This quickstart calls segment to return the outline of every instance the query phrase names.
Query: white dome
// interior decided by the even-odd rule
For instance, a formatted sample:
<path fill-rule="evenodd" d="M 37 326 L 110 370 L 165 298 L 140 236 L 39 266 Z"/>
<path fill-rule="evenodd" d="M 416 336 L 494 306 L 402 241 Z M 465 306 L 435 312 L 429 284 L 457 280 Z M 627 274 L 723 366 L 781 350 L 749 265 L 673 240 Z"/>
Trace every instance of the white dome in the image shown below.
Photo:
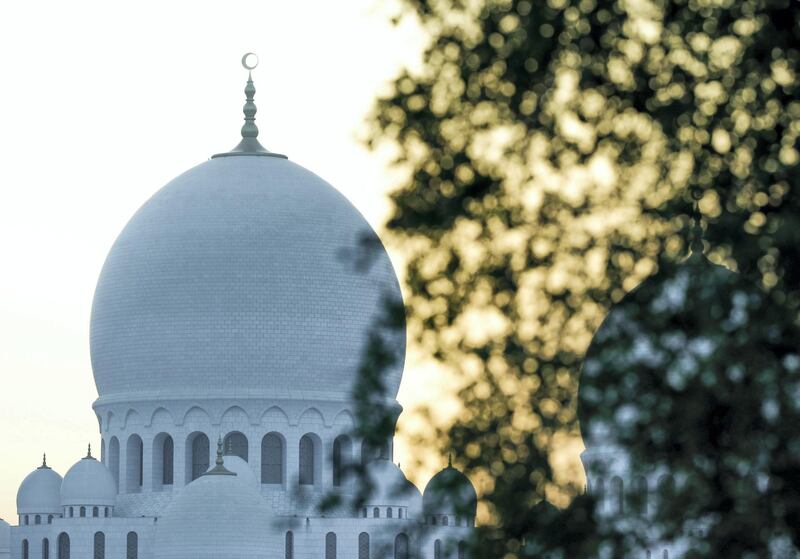
<path fill-rule="evenodd" d="M 92 457 L 85 457 L 72 466 L 65 476 L 61 486 L 61 506 L 82 505 L 114 506 L 117 492 L 115 480 L 106 466 Z"/>
<path fill-rule="evenodd" d="M 234 473 L 243 481 L 247 483 L 251 483 L 260 488 L 260 485 L 250 464 L 237 455 L 224 455 L 224 462 L 225 468 Z"/>
<path fill-rule="evenodd" d="M 274 539 L 270 527 L 273 520 L 266 502 L 259 492 L 244 478 L 234 475 L 211 475 L 205 474 L 181 489 L 157 521 L 153 556 L 157 559 L 262 559 L 278 557 L 281 550 L 280 542 Z"/>
<path fill-rule="evenodd" d="M 360 213 L 333 187 L 301 166 L 279 157 L 235 156 L 212 159 L 187 171 L 162 188 L 133 216 L 112 247 L 97 284 L 91 319 L 91 359 L 101 403 L 148 399 L 233 397 L 238 398 L 291 398 L 349 400 L 367 340 L 387 299 L 395 304 L 402 301 L 397 278 L 380 240 Z M 404 331 L 392 341 L 399 358 L 386 374 L 387 399 L 395 399 L 400 383 L 405 347 Z"/>
<path fill-rule="evenodd" d="M 62 483 L 62 477 L 52 469 L 43 465 L 30 473 L 22 482 L 18 490 L 16 503 L 18 514 L 61 514 L 60 494 Z"/>
<path fill-rule="evenodd" d="M 371 461 L 367 466 L 367 471 L 372 488 L 370 494 L 366 497 L 365 504 L 369 506 L 403 506 L 408 508 L 410 516 L 415 517 L 417 511 L 421 510 L 422 495 L 417 487 L 408 480 L 398 465 L 389 460 L 383 459 Z"/>
<path fill-rule="evenodd" d="M 9 551 L 10 549 L 10 526 L 7 522 L 0 518 L 0 552 Z"/>

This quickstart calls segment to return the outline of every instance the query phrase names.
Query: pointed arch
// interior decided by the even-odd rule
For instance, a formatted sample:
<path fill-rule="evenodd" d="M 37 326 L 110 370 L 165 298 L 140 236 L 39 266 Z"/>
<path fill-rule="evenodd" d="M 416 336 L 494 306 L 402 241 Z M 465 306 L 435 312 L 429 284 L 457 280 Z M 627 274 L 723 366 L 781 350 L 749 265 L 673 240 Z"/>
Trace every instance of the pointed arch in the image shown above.
<path fill-rule="evenodd" d="M 281 407 L 272 405 L 261 414 L 260 420 L 261 426 L 265 425 L 271 428 L 278 427 L 285 427 L 289 425 L 289 418 L 285 411 Z"/>
<path fill-rule="evenodd" d="M 221 414 L 220 424 L 226 429 L 232 430 L 245 428 L 248 425 L 250 425 L 250 416 L 241 406 L 230 406 Z"/>
<path fill-rule="evenodd" d="M 158 427 L 173 427 L 175 423 L 174 417 L 170 411 L 163 407 L 157 407 L 150 416 L 150 425 Z"/>
<path fill-rule="evenodd" d="M 299 425 L 310 425 L 325 426 L 324 415 L 315 407 L 309 407 L 302 412 L 299 417 Z"/>
<path fill-rule="evenodd" d="M 207 411 L 198 405 L 193 405 L 184 413 L 182 422 L 184 425 L 189 424 L 193 426 L 211 426 L 211 418 Z"/>
<path fill-rule="evenodd" d="M 355 420 L 352 414 L 347 410 L 342 410 L 335 416 L 333 425 L 344 427 L 349 429 L 355 426 Z"/>
<path fill-rule="evenodd" d="M 138 411 L 133 409 L 129 409 L 126 413 L 123 428 L 129 428 L 133 426 L 142 426 L 143 422 L 142 418 Z"/>

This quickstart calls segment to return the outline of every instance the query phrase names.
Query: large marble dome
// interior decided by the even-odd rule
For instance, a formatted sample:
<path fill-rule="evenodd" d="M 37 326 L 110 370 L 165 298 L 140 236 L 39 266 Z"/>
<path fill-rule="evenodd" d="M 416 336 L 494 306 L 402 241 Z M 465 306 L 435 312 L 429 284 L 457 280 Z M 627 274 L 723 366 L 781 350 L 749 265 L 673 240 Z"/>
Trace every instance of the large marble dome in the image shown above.
<path fill-rule="evenodd" d="M 116 240 L 103 267 L 95 293 L 91 321 L 91 359 L 101 403 L 154 399 L 241 398 L 297 398 L 327 400 L 349 400 L 366 343 L 387 300 L 401 302 L 398 282 L 389 259 L 375 232 L 344 196 L 312 172 L 282 157 L 237 155 L 210 159 L 171 181 L 140 208 Z M 405 334 L 397 333 L 400 358 L 386 376 L 387 397 L 395 398 L 401 380 Z"/>

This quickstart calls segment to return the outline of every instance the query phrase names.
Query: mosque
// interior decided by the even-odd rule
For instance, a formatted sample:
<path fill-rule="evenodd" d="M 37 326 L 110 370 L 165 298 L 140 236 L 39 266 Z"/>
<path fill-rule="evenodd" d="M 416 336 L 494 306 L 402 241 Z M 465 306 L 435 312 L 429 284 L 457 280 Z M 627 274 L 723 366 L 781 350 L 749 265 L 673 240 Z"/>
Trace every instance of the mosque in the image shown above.
<path fill-rule="evenodd" d="M 229 152 L 220 153 L 174 179 L 147 201 L 130 220 L 110 250 L 97 284 L 91 313 L 91 363 L 99 397 L 93 405 L 101 435 L 100 449 L 91 448 L 62 476 L 47 465 L 46 458 L 22 481 L 17 494 L 18 526 L 0 521 L 0 558 L 27 559 L 207 559 L 463 558 L 475 522 L 476 492 L 468 479 L 451 465 L 432 478 L 422 495 L 393 460 L 393 440 L 371 446 L 354 436 L 355 413 L 354 389 L 365 348 L 387 302 L 402 302 L 397 278 L 380 240 L 354 206 L 327 182 L 282 155 L 266 150 L 257 139 L 253 80 L 248 77 L 241 142 Z M 390 331 L 396 363 L 383 372 L 386 405 L 398 416 L 401 410 L 396 398 L 403 370 L 405 335 Z M 327 497 L 337 495 L 343 504 L 358 491 L 359 479 L 348 475 L 348 465 L 362 463 L 374 489 L 361 506 L 322 507 Z M 246 54 L 242 62 L 251 71 L 253 58 Z"/>

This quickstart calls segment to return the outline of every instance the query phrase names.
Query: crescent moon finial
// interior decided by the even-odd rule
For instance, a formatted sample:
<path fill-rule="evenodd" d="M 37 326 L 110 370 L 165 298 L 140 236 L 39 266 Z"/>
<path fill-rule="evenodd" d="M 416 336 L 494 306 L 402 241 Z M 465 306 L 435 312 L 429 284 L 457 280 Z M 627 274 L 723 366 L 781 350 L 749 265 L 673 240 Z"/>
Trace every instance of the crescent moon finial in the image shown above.
<path fill-rule="evenodd" d="M 245 69 L 250 70 L 255 69 L 258 65 L 259 60 L 257 55 L 253 52 L 249 52 L 244 54 L 241 60 L 242 65 Z"/>

